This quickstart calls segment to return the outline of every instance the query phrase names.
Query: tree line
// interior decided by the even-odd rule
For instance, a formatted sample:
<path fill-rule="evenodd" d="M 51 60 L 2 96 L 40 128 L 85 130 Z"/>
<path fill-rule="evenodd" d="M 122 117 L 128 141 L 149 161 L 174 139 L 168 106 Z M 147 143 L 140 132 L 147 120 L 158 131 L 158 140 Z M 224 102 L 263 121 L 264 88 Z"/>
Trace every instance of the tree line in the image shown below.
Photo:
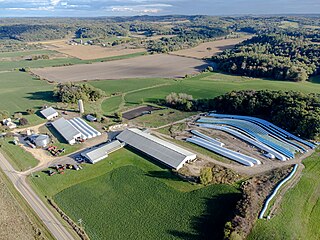
<path fill-rule="evenodd" d="M 310 42 L 310 40 L 302 36 L 298 37 L 285 34 L 264 34 L 253 37 L 236 46 L 232 49 L 226 50 L 221 54 L 212 58 L 217 63 L 220 70 L 231 73 L 236 74 L 253 77 L 261 77 L 272 78 L 280 80 L 299 81 L 306 81 L 310 76 L 320 74 L 320 45 Z"/>

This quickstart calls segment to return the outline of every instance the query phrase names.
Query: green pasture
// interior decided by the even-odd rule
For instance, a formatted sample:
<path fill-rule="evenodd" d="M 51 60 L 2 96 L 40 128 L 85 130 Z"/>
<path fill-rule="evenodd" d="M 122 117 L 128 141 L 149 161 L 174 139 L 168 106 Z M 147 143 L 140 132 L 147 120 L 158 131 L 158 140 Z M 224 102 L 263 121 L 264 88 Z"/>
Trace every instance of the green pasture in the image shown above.
<path fill-rule="evenodd" d="M 320 233 L 319 229 L 320 221 L 320 177 L 319 179 L 320 171 L 320 150 L 317 150 L 312 156 L 304 160 L 305 169 L 303 170 L 301 178 L 295 187 L 286 192 L 279 209 L 271 220 L 259 220 L 253 230 L 248 239 L 251 240 L 271 240 L 294 239 L 320 239 Z"/>
<path fill-rule="evenodd" d="M 23 112 L 29 108 L 40 108 L 45 104 L 49 104 L 54 102 L 52 94 L 53 86 L 44 81 L 31 77 L 29 74 L 21 72 L 7 72 L 5 73 L 0 73 L 0 100 L 0 109 L 9 111 L 12 115 L 15 112 Z"/>

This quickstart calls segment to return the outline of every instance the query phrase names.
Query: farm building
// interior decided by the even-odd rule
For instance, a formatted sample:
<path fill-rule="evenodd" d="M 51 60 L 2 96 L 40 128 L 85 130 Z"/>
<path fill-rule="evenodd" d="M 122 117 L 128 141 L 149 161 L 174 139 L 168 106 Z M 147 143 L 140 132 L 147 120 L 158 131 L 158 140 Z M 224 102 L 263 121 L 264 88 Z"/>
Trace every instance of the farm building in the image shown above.
<path fill-rule="evenodd" d="M 109 154 L 123 147 L 123 143 L 122 145 L 118 140 L 108 143 L 102 145 L 89 150 L 82 153 L 81 154 L 82 157 L 86 158 L 89 162 L 93 164 L 98 162 L 108 157 Z"/>
<path fill-rule="evenodd" d="M 32 135 L 30 138 L 32 143 L 36 145 L 36 147 L 43 147 L 41 148 L 47 147 L 50 143 L 51 141 L 49 136 L 48 135 L 44 135 L 40 134 L 42 135 Z"/>
<path fill-rule="evenodd" d="M 86 118 L 88 121 L 93 122 L 97 121 L 97 118 L 91 115 L 87 115 Z"/>
<path fill-rule="evenodd" d="M 49 107 L 39 112 L 48 120 L 51 120 L 57 117 L 58 117 L 58 113 L 54 108 L 50 107 Z"/>
<path fill-rule="evenodd" d="M 96 137 L 101 135 L 101 133 L 89 125 L 82 119 L 78 117 L 68 120 L 61 118 L 57 120 L 52 123 L 53 127 L 59 132 L 68 143 L 72 145 L 76 143 L 78 139 L 79 140 L 82 139 L 84 140 Z"/>
<path fill-rule="evenodd" d="M 72 145 L 76 143 L 76 140 L 81 138 L 82 135 L 80 131 L 79 131 L 67 120 L 63 118 L 60 118 L 52 123 L 52 125 L 67 142 Z"/>
<path fill-rule="evenodd" d="M 117 138 L 119 141 L 123 142 L 136 149 L 146 154 L 168 166 L 174 169 L 179 170 L 185 163 L 196 159 L 196 154 L 193 153 L 173 144 L 158 138 L 142 131 L 136 128 L 128 128 L 118 135 Z"/>
<path fill-rule="evenodd" d="M 81 138 L 86 140 L 87 139 L 93 138 L 101 135 L 101 133 L 92 127 L 88 124 L 82 119 L 78 117 L 76 118 L 75 118 L 68 120 L 71 124 L 74 127 L 82 134 Z"/>

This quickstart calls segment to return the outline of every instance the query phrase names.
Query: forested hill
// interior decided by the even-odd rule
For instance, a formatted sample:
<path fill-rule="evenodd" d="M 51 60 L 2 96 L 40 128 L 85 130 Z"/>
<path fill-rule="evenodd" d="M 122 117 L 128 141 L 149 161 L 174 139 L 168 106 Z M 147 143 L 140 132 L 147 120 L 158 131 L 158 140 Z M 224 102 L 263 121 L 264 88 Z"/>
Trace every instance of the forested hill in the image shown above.
<path fill-rule="evenodd" d="M 298 36 L 290 36 L 287 34 L 263 34 L 254 37 L 233 48 L 234 49 L 227 50 L 218 56 L 213 57 L 213 60 L 218 63 L 219 69 L 226 72 L 253 77 L 261 77 L 272 78 L 280 80 L 301 81 L 307 80 L 312 75 L 318 75 L 320 72 L 320 45 L 312 42 L 307 38 L 302 35 Z"/>

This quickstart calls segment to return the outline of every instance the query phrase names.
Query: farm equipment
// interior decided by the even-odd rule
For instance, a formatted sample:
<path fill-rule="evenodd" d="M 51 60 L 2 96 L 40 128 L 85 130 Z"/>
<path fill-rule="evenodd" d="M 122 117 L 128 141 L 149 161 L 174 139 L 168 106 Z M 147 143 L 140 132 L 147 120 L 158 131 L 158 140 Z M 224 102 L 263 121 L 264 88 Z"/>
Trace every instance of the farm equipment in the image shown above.
<path fill-rule="evenodd" d="M 50 176 L 52 176 L 57 173 L 57 172 L 50 170 L 48 172 L 49 177 Z"/>
<path fill-rule="evenodd" d="M 46 149 L 54 156 L 59 156 L 61 154 L 65 152 L 65 148 L 59 149 L 58 150 L 57 146 L 51 146 Z"/>

